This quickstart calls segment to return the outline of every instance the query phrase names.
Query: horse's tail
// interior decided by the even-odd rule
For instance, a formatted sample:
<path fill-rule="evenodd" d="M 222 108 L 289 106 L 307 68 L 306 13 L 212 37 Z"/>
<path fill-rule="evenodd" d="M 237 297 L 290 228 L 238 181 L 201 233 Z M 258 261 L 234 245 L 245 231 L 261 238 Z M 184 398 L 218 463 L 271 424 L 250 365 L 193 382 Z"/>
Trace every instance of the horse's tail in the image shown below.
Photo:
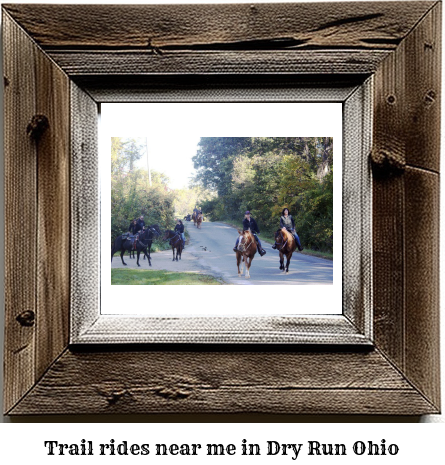
<path fill-rule="evenodd" d="M 120 237 L 116 238 L 111 248 L 111 263 L 113 258 L 113 257 L 116 252 L 120 249 L 120 243 L 118 246 L 118 244 Z"/>

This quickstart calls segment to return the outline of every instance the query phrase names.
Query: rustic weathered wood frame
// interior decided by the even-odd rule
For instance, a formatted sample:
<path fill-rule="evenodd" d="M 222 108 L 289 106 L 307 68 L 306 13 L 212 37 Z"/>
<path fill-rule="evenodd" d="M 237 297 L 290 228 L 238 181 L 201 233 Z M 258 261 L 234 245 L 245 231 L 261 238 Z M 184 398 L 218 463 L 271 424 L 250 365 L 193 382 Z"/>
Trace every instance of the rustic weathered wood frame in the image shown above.
<path fill-rule="evenodd" d="M 367 3 L 147 6 L 62 5 L 3 5 L 3 23 L 5 108 L 5 142 L 6 250 L 15 252 L 6 254 L 5 293 L 5 379 L 4 412 L 13 415 L 52 413 L 98 413 L 209 412 L 422 414 L 440 411 L 439 380 L 438 234 L 441 17 L 440 2 Z M 95 125 L 73 124 L 74 119 L 93 114 L 97 103 L 119 99 L 133 100 L 167 86 L 186 92 L 197 87 L 304 86 L 308 87 L 358 85 L 373 76 L 372 164 L 375 173 L 373 184 L 373 297 L 372 346 L 245 346 L 209 345 L 69 346 L 69 322 L 71 265 L 82 266 L 79 254 L 72 253 L 70 226 L 84 220 L 82 207 L 70 211 L 71 179 L 83 174 L 70 172 L 72 154 L 84 160 L 95 142 Z M 84 197 L 94 196 L 85 182 Z M 359 329 L 364 321 L 354 322 Z"/>

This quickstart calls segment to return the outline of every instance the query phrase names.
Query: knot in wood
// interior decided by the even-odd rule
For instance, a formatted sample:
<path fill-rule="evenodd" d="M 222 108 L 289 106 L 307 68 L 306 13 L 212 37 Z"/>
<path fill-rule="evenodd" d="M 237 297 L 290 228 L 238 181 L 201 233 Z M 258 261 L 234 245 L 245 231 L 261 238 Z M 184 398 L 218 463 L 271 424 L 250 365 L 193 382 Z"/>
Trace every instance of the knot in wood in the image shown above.
<path fill-rule="evenodd" d="M 38 141 L 49 126 L 49 122 L 48 118 L 44 115 L 34 115 L 31 120 L 27 127 L 27 133 L 31 138 Z"/>
<path fill-rule="evenodd" d="M 106 395 L 106 399 L 110 406 L 115 404 L 123 397 L 128 393 L 127 390 L 119 390 L 121 391 L 116 391 L 109 393 Z"/>
<path fill-rule="evenodd" d="M 191 392 L 190 391 L 186 389 L 182 389 L 174 387 L 163 387 L 155 390 L 155 394 L 166 399 L 173 400 L 184 399 L 190 396 Z"/>
<path fill-rule="evenodd" d="M 35 314 L 32 310 L 28 310 L 19 314 L 16 318 L 16 319 L 22 326 L 29 327 L 33 326 L 35 322 Z"/>
<path fill-rule="evenodd" d="M 379 149 L 371 152 L 371 161 L 374 173 L 392 175 L 396 174 L 400 174 L 404 172 L 406 164 L 404 154 L 395 150 Z"/>
<path fill-rule="evenodd" d="M 434 90 L 429 90 L 425 96 L 425 100 L 424 98 L 425 104 L 430 105 L 434 103 L 436 99 L 436 94 Z"/>

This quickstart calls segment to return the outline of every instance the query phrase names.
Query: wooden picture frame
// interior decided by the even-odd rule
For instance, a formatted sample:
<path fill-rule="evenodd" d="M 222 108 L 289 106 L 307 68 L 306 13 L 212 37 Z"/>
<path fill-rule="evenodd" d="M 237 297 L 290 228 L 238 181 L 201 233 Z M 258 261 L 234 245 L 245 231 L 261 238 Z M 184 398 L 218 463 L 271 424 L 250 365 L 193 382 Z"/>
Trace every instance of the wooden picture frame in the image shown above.
<path fill-rule="evenodd" d="M 441 27 L 441 2 L 410 2 L 220 5 L 3 5 L 4 88 L 5 100 L 5 251 L 5 366 L 4 411 L 8 415 L 103 413 L 164 413 L 423 414 L 440 412 L 439 353 L 439 206 Z M 274 345 L 182 344 L 80 344 L 70 344 L 70 304 L 75 294 L 87 310 L 93 298 L 82 280 L 71 281 L 72 274 L 89 268 L 75 234 L 78 225 L 96 221 L 98 213 L 81 205 L 96 194 L 91 180 L 97 141 L 97 107 L 101 102 L 144 100 L 144 95 L 167 88 L 183 93 L 198 88 L 306 88 L 359 86 L 372 79 L 372 119 L 365 126 L 372 129 L 372 143 L 365 157 L 372 167 L 372 312 L 346 315 L 357 334 L 366 334 L 366 345 L 349 340 L 333 345 L 331 339 L 319 344 Z M 95 313 L 86 311 L 82 324 L 92 326 Z M 75 209 L 70 199 L 78 185 L 82 186 Z M 93 271 L 84 281 L 96 278 Z"/>

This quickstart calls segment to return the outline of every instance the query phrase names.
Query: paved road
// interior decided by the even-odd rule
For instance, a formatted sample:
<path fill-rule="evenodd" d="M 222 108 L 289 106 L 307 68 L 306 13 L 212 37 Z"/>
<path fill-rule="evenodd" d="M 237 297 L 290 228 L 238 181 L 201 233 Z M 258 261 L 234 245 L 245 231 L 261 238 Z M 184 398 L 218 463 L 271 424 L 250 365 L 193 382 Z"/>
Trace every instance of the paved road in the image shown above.
<path fill-rule="evenodd" d="M 184 222 L 190 234 L 190 241 L 183 253 L 182 260 L 178 262 L 172 262 L 172 251 L 164 251 L 152 254 L 152 269 L 163 269 L 171 271 L 186 271 L 199 273 L 210 274 L 229 284 L 238 284 L 249 285 L 260 284 L 264 285 L 273 284 L 308 284 L 332 284 L 333 272 L 333 262 L 331 261 L 298 253 L 293 254 L 288 275 L 279 270 L 279 253 L 272 249 L 270 244 L 262 243 L 267 252 L 262 258 L 256 253 L 250 271 L 251 279 L 238 278 L 235 254 L 233 250 L 238 233 L 236 229 L 223 223 L 213 222 L 215 223 L 204 222 L 199 230 L 189 222 Z M 120 257 L 116 254 L 112 264 L 113 268 L 122 267 Z M 135 260 L 126 259 L 129 268 L 136 268 Z M 141 268 L 148 268 L 147 262 L 141 259 Z"/>

